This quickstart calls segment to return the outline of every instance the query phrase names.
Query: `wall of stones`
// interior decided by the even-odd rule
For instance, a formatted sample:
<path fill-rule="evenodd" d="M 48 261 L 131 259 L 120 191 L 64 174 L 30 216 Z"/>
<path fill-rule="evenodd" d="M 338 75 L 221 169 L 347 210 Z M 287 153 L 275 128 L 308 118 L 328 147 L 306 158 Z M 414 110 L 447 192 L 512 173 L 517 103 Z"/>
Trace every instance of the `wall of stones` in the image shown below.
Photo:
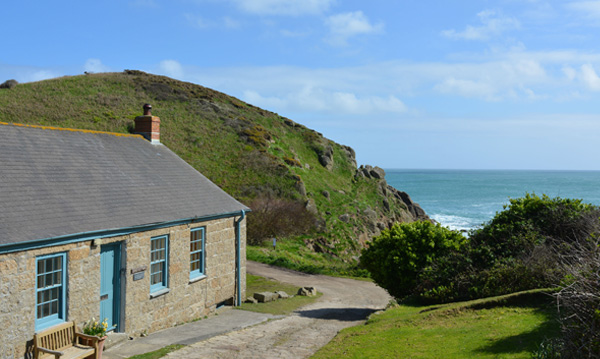
<path fill-rule="evenodd" d="M 232 299 L 235 295 L 235 245 L 236 229 L 234 217 L 216 220 L 189 224 L 143 232 L 117 237 L 96 240 L 93 247 L 90 241 L 6 254 L 0 254 L 0 324 L 0 359 L 24 358 L 31 349 L 33 336 L 35 332 L 35 290 L 36 256 L 57 253 L 68 253 L 67 276 L 67 321 L 76 321 L 79 326 L 92 317 L 99 318 L 100 284 L 100 249 L 102 244 L 121 242 L 125 274 L 123 278 L 125 291 L 121 299 L 125 301 L 124 322 L 124 331 L 130 335 L 149 333 L 200 318 L 214 311 L 218 303 Z M 150 294 L 150 238 L 165 234 L 169 235 L 169 261 L 168 293 L 154 298 Z M 189 273 L 190 228 L 206 227 L 205 247 L 206 277 L 190 282 Z M 245 298 L 246 228 L 244 220 L 241 224 L 242 298 Z M 134 281 L 132 271 L 145 269 L 144 279 Z"/>

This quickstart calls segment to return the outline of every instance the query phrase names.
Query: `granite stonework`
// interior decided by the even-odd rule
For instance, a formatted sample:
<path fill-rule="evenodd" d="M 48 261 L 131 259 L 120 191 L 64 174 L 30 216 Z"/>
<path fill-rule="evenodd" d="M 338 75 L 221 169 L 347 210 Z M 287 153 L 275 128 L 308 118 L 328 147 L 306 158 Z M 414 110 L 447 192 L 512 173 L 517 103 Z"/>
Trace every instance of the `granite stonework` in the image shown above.
<path fill-rule="evenodd" d="M 47 254 L 67 253 L 67 300 L 66 321 L 75 321 L 80 326 L 85 321 L 93 317 L 98 318 L 100 313 L 100 250 L 102 245 L 121 241 L 122 258 L 121 295 L 123 311 L 121 315 L 122 331 L 131 336 L 137 336 L 170 327 L 208 315 L 215 311 L 217 305 L 224 302 L 231 303 L 236 295 L 236 222 L 239 216 L 158 229 L 115 237 L 4 254 L 0 254 L 0 324 L 0 359 L 27 358 L 31 349 L 31 341 L 35 332 L 36 278 L 36 257 Z M 150 241 L 153 236 L 169 235 L 168 293 L 152 298 L 150 291 Z M 205 276 L 200 279 L 190 280 L 190 229 L 205 227 Z M 240 223 L 241 259 L 241 298 L 245 298 L 246 258 L 245 220 Z M 134 280 L 134 273 L 140 273 L 141 269 L 145 272 L 143 278 Z"/>

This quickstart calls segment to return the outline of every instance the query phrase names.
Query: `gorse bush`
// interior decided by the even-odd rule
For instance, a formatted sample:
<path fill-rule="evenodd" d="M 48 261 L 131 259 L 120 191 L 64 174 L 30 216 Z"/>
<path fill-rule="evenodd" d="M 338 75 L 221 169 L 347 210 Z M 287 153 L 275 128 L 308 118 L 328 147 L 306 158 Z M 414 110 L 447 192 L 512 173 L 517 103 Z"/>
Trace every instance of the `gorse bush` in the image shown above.
<path fill-rule="evenodd" d="M 248 245 L 260 245 L 264 240 L 275 237 L 284 237 L 308 233 L 315 228 L 317 221 L 316 215 L 307 210 L 304 204 L 297 201 L 266 197 L 261 197 L 251 201 L 247 205 L 253 210 L 248 215 L 247 238 Z"/>
<path fill-rule="evenodd" d="M 430 266 L 440 257 L 451 251 L 457 251 L 463 244 L 465 239 L 460 233 L 427 221 L 396 224 L 385 230 L 369 244 L 367 248 L 362 251 L 361 260 L 361 265 L 367 269 L 376 283 L 385 289 L 393 296 L 397 298 L 405 298 L 414 294 L 418 284 L 419 274 Z"/>

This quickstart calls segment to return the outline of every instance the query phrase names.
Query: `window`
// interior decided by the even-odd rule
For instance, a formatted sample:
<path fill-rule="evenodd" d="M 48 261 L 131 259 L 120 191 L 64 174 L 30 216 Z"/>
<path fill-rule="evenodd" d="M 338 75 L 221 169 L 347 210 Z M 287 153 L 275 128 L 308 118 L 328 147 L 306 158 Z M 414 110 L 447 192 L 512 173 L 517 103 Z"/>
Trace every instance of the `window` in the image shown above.
<path fill-rule="evenodd" d="M 167 288 L 168 284 L 167 280 L 168 276 L 168 235 L 156 237 L 151 239 L 151 265 L 150 276 L 151 292 L 155 292 Z"/>
<path fill-rule="evenodd" d="M 192 229 L 190 233 L 190 279 L 198 278 L 204 276 L 205 272 L 205 258 L 204 254 L 205 236 L 205 227 L 200 228 Z"/>
<path fill-rule="evenodd" d="M 37 258 L 36 279 L 36 319 L 35 324 L 36 330 L 44 329 L 58 323 L 64 322 L 66 318 L 65 313 L 66 281 L 66 253 L 57 254 L 42 256 Z"/>

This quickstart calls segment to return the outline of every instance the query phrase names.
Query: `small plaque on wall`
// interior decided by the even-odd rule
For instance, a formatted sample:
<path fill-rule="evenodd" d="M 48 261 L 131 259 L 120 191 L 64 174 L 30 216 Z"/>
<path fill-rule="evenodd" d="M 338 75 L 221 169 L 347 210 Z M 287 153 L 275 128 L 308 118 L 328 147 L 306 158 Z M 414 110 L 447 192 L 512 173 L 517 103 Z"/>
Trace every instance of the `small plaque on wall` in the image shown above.
<path fill-rule="evenodd" d="M 133 280 L 135 281 L 140 280 L 144 278 L 145 271 L 139 271 L 141 272 L 134 273 L 133 276 Z"/>

